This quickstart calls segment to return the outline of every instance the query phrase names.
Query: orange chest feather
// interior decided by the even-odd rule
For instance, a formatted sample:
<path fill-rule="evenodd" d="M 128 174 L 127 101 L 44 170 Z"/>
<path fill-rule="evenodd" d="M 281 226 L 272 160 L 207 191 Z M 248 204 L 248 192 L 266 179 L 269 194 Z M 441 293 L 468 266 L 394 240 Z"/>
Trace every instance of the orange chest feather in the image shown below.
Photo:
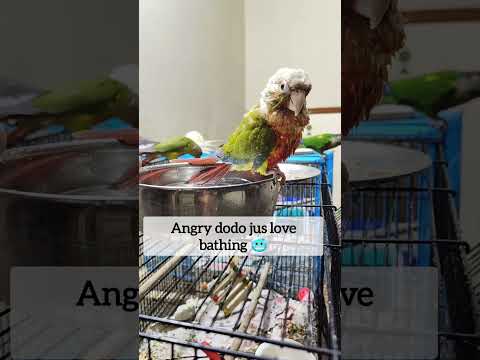
<path fill-rule="evenodd" d="M 293 154 L 300 143 L 304 127 L 309 124 L 309 117 L 302 113 L 295 117 L 291 112 L 275 112 L 270 115 L 268 120 L 269 124 L 275 133 L 276 135 L 276 144 L 268 159 L 268 169 L 272 169 L 274 167 L 280 162 L 286 160 L 289 156 Z"/>

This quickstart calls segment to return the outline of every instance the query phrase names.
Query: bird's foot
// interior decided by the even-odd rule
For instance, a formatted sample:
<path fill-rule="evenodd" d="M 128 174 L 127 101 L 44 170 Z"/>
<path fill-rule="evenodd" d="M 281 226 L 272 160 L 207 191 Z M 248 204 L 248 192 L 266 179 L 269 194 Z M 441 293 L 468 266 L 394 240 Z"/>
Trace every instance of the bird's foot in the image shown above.
<path fill-rule="evenodd" d="M 271 173 L 277 178 L 280 180 L 280 185 L 283 186 L 285 185 L 286 181 L 286 175 L 282 172 L 278 166 L 273 167 L 270 172 Z"/>

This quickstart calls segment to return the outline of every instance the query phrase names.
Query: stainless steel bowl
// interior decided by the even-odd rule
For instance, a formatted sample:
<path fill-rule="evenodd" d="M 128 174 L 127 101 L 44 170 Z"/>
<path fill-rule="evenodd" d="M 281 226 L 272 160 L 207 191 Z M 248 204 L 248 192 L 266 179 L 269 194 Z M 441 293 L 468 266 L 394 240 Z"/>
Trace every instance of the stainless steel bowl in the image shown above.
<path fill-rule="evenodd" d="M 129 170 L 138 168 L 138 152 L 136 147 L 130 148 L 116 144 L 112 146 L 97 148 L 83 148 L 74 156 L 63 163 L 51 164 L 39 171 L 32 171 L 16 177 L 25 165 L 32 164 L 23 155 L 0 164 L 0 212 L 0 298 L 8 299 L 9 270 L 13 266 L 135 266 L 138 261 L 138 195 L 136 185 L 131 193 L 119 191 L 114 186 L 123 178 Z"/>
<path fill-rule="evenodd" d="M 251 175 L 247 178 L 237 177 L 235 173 L 230 173 L 219 185 L 203 186 L 189 186 L 184 183 L 198 172 L 206 168 L 195 166 L 185 166 L 169 170 L 153 183 L 141 183 L 139 193 L 141 219 L 146 216 L 272 216 L 281 186 L 280 177 L 274 174 L 264 177 Z"/>

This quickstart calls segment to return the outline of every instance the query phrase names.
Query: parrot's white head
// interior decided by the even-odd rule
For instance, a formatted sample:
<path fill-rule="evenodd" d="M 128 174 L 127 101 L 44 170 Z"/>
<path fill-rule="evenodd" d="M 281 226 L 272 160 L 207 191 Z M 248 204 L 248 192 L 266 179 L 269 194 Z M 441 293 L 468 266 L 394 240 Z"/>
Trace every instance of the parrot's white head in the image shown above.
<path fill-rule="evenodd" d="M 307 73 L 303 69 L 280 68 L 269 80 L 265 88 L 261 93 L 260 106 L 262 110 L 266 113 L 269 111 L 282 109 L 289 110 L 293 112 L 297 116 L 302 112 L 306 112 L 306 97 L 309 93 L 312 87 L 310 79 Z"/>

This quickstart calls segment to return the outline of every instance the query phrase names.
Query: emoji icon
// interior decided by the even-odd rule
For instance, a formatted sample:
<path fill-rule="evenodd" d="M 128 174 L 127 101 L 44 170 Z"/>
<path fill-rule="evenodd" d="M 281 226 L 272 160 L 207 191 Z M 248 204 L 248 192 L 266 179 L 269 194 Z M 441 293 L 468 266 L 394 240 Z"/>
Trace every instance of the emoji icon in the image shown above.
<path fill-rule="evenodd" d="M 260 238 L 258 239 L 252 240 L 251 244 L 252 248 L 255 252 L 263 252 L 267 250 L 268 245 L 268 241 L 265 239 Z"/>

